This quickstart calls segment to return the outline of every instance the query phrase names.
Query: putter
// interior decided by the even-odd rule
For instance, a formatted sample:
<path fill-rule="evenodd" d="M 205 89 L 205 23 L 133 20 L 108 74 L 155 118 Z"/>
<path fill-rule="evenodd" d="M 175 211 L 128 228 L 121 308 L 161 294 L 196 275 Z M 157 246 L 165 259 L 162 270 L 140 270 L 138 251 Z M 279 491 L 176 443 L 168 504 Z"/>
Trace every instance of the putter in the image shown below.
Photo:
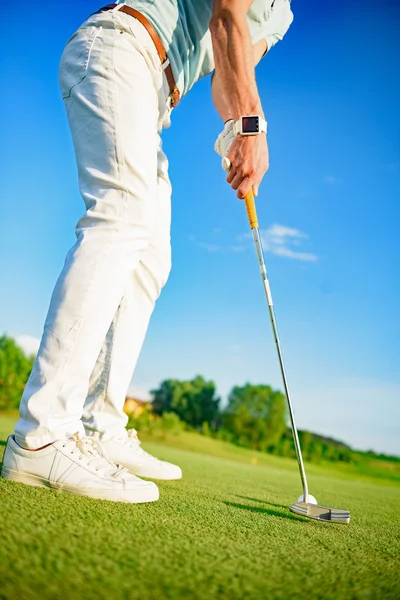
<path fill-rule="evenodd" d="M 267 301 L 271 323 L 277 351 L 282 378 L 289 411 L 291 425 L 296 453 L 303 489 L 303 494 L 297 501 L 289 507 L 292 512 L 305 517 L 325 522 L 345 524 L 350 522 L 350 512 L 344 509 L 340 509 L 319 505 L 314 497 L 309 494 L 306 474 L 291 401 L 284 364 L 274 311 L 270 286 L 267 273 L 259 230 L 258 220 L 253 191 L 252 188 L 244 198 L 245 205 L 250 226 L 253 236 L 262 279 Z M 222 160 L 222 166 L 225 171 L 229 172 L 231 164 L 228 158 L 224 157 Z"/>

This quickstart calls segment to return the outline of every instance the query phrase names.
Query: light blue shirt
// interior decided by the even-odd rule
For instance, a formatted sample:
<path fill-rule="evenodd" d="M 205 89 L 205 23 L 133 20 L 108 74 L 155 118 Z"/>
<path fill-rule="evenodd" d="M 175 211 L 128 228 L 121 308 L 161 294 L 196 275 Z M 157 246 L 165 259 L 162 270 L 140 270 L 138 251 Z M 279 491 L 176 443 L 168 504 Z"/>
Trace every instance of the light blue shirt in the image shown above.
<path fill-rule="evenodd" d="M 120 2 L 131 6 L 145 15 L 155 28 L 160 37 L 171 64 L 176 83 L 182 96 L 202 77 L 209 74 L 214 68 L 214 59 L 209 25 L 212 14 L 213 0 L 125 0 Z M 265 38 L 268 45 L 268 50 L 278 41 L 282 39 L 293 20 L 293 16 L 290 6 L 290 0 L 254 0 L 248 13 L 247 17 L 253 44 Z"/>

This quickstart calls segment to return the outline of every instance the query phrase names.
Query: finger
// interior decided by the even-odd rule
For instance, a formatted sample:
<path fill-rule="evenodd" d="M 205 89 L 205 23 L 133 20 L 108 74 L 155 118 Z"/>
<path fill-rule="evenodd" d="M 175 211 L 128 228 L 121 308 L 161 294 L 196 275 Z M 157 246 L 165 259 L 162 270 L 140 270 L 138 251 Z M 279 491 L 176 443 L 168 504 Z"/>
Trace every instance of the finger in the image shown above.
<path fill-rule="evenodd" d="M 223 167 L 231 176 L 231 181 L 233 177 L 236 173 L 238 169 L 237 161 L 234 160 L 235 156 L 231 154 L 230 156 L 229 154 L 223 158 Z M 230 167 L 228 168 L 225 167 Z"/>
<path fill-rule="evenodd" d="M 226 178 L 226 181 L 230 184 L 237 175 L 237 173 L 236 169 L 232 166 Z"/>
<path fill-rule="evenodd" d="M 259 192 L 259 187 L 261 182 L 258 178 L 258 180 L 253 181 L 253 192 L 254 196 L 257 196 Z"/>
<path fill-rule="evenodd" d="M 243 199 L 250 190 L 252 186 L 253 183 L 251 179 L 252 178 L 246 177 L 240 184 L 238 187 L 237 196 L 238 198 Z"/>
<path fill-rule="evenodd" d="M 231 183 L 231 185 L 232 189 L 237 190 L 242 183 L 243 181 L 243 175 L 239 173 L 237 173 L 233 179 Z"/>

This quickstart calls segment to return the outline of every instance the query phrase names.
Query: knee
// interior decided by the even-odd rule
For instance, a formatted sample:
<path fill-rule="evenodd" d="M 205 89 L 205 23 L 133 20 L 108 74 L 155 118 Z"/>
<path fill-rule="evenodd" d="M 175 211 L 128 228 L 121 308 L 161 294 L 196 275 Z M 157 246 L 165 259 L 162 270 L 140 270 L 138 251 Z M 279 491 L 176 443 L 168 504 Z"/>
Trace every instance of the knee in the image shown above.
<path fill-rule="evenodd" d="M 109 240 L 116 243 L 134 247 L 139 250 L 144 250 L 152 240 L 157 216 L 155 202 L 140 200 L 132 193 L 123 193 L 120 189 L 107 190 L 101 197 L 99 193 L 95 196 L 85 197 L 86 211 L 78 221 L 75 231 L 78 238 Z"/>
<path fill-rule="evenodd" d="M 170 243 L 160 258 L 159 263 L 160 261 L 160 293 L 162 288 L 166 283 L 169 277 L 172 265 L 171 248 Z"/>
<path fill-rule="evenodd" d="M 99 240 L 112 242 L 126 244 L 130 247 L 138 246 L 138 249 L 142 250 L 148 246 L 152 239 L 154 228 L 154 220 L 153 215 L 149 214 L 148 218 L 143 219 L 139 222 L 131 222 L 127 220 L 116 218 L 104 218 L 87 214 L 78 221 L 75 230 L 77 239 L 85 240 L 86 242 Z"/>
<path fill-rule="evenodd" d="M 154 249 L 154 251 L 149 253 L 146 261 L 148 268 L 152 269 L 154 279 L 155 281 L 157 298 L 160 294 L 162 289 L 168 280 L 172 265 L 171 252 L 171 245 L 169 243 L 159 249 Z"/>
<path fill-rule="evenodd" d="M 168 279 L 171 269 L 171 247 L 169 242 L 162 247 L 156 248 L 151 244 L 142 257 L 138 269 L 137 274 L 140 279 L 142 285 L 146 290 L 149 296 L 154 301 L 158 298 L 162 290 Z"/>

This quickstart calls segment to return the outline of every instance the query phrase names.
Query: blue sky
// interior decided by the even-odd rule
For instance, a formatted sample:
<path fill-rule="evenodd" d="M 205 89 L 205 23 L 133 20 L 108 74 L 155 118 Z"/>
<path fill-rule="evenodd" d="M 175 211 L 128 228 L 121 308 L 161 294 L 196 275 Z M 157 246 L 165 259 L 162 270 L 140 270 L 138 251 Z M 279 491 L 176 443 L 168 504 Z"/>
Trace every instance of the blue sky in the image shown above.
<path fill-rule="evenodd" d="M 257 79 L 269 128 L 270 168 L 258 195 L 259 218 L 267 249 L 266 258 L 298 425 L 320 433 L 332 435 L 360 448 L 400 454 L 399 431 L 400 427 L 399 322 L 398 313 L 400 150 L 399 119 L 400 93 L 398 79 L 400 7 L 393 1 L 359 3 L 354 0 L 304 3 L 292 1 L 295 20 L 285 39 L 272 49 L 257 69 Z M 243 206 L 226 183 L 213 144 L 222 125 L 210 98 L 210 82 L 208 77 L 197 84 L 172 115 L 172 127 L 163 134 L 173 188 L 173 270 L 155 311 L 131 389 L 143 394 L 165 378 L 189 378 L 199 373 L 215 380 L 224 399 L 232 385 L 249 382 L 282 386 L 257 264 Z M 24 337 L 21 342 L 40 337 L 52 289 L 69 247 L 74 243 L 74 226 L 82 211 L 71 139 L 57 81 L 58 63 L 66 40 L 88 15 L 100 6 L 95 0 L 70 2 L 10 3 L 3 8 L 5 23 L 0 41 L 1 80 L 0 113 L 0 332 Z"/>

